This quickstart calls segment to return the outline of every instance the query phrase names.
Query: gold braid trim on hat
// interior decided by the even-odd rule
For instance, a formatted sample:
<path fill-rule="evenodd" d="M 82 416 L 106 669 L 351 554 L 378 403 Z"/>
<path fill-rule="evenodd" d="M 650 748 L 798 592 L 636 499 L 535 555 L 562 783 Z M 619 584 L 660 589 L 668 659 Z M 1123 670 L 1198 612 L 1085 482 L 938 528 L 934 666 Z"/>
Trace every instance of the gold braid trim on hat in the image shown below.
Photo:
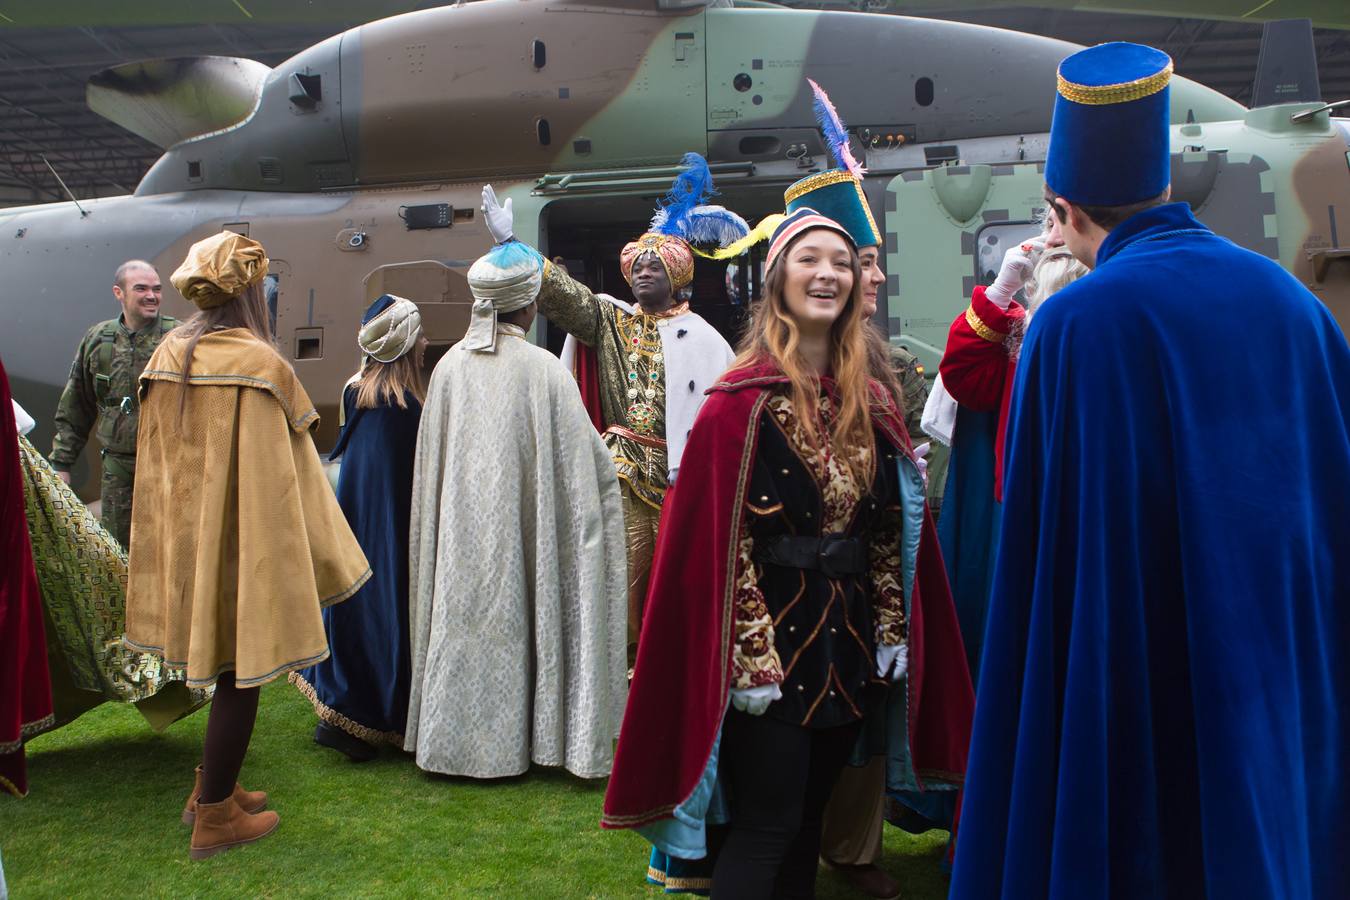
<path fill-rule="evenodd" d="M 812 191 L 831 185 L 857 180 L 856 176 L 846 170 L 829 170 L 803 179 L 793 184 L 785 191 L 784 198 L 785 205 Z"/>
<path fill-rule="evenodd" d="M 1070 101 L 1085 105 L 1109 105 L 1139 100 L 1160 92 L 1167 86 L 1173 73 L 1173 62 L 1169 59 L 1167 65 L 1155 74 L 1124 83 L 1097 86 L 1076 84 L 1065 79 L 1062 74 L 1057 73 L 1058 93 Z"/>
<path fill-rule="evenodd" d="M 971 305 L 966 308 L 965 315 L 966 322 L 979 337 L 991 343 L 1001 343 L 1007 336 L 996 331 L 984 323 Z"/>

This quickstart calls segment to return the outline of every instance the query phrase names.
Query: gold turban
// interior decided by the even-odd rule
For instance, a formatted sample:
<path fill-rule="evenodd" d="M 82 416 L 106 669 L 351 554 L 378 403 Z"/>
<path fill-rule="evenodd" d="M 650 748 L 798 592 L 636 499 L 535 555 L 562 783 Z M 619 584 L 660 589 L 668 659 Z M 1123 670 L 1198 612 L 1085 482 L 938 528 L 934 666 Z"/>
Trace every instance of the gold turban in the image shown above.
<path fill-rule="evenodd" d="M 624 247 L 620 255 L 620 268 L 624 278 L 631 286 L 632 278 L 631 273 L 636 260 L 645 253 L 654 253 L 662 263 L 666 271 L 673 291 L 682 288 L 692 283 L 694 271 L 694 256 L 690 244 L 680 238 L 667 234 L 648 232 Z"/>
<path fill-rule="evenodd" d="M 268 260 L 262 245 L 245 236 L 229 231 L 222 231 L 192 245 L 185 260 L 171 276 L 171 282 L 181 295 L 204 310 L 219 306 L 239 295 L 249 286 L 262 279 L 268 272 Z"/>

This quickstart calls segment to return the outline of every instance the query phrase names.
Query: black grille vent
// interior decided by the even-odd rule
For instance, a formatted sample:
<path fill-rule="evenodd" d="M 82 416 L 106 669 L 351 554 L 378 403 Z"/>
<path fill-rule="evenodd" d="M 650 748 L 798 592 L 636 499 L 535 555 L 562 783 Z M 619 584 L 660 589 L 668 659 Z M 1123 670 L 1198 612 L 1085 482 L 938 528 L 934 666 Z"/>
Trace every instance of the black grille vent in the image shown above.
<path fill-rule="evenodd" d="M 283 170 L 281 161 L 276 158 L 258 158 L 259 174 L 262 182 L 270 184 L 280 184 L 283 180 Z"/>

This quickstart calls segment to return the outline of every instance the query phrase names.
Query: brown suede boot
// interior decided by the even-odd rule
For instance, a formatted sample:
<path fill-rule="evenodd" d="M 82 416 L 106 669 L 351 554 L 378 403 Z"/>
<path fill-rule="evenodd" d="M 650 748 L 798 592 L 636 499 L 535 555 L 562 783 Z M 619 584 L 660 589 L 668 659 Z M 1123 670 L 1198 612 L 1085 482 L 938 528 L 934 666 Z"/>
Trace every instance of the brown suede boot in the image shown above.
<path fill-rule="evenodd" d="M 240 784 L 236 783 L 232 797 L 242 810 L 247 813 L 254 814 L 261 812 L 266 808 L 268 797 L 265 791 L 246 791 Z M 194 786 L 185 804 L 181 819 L 184 825 L 193 826 L 196 818 L 196 804 L 202 788 L 202 768 L 199 764 L 195 770 L 195 779 Z"/>
<path fill-rule="evenodd" d="M 190 857 L 194 860 L 204 859 L 223 851 L 258 840 L 272 833 L 279 825 L 279 816 L 273 811 L 250 814 L 242 810 L 232 796 L 218 803 L 197 803 L 197 812 L 190 845 Z"/>

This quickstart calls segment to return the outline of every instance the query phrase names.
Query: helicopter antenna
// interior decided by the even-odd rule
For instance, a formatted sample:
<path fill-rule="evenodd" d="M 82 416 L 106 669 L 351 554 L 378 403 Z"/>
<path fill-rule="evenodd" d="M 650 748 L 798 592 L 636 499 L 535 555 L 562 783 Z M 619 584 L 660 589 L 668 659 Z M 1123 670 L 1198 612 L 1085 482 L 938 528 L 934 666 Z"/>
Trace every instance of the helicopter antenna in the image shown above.
<path fill-rule="evenodd" d="M 88 210 L 84 209 L 68 187 L 45 156 L 41 156 L 44 163 L 55 178 L 60 186 L 79 210 L 82 218 L 86 217 L 90 214 Z"/>

